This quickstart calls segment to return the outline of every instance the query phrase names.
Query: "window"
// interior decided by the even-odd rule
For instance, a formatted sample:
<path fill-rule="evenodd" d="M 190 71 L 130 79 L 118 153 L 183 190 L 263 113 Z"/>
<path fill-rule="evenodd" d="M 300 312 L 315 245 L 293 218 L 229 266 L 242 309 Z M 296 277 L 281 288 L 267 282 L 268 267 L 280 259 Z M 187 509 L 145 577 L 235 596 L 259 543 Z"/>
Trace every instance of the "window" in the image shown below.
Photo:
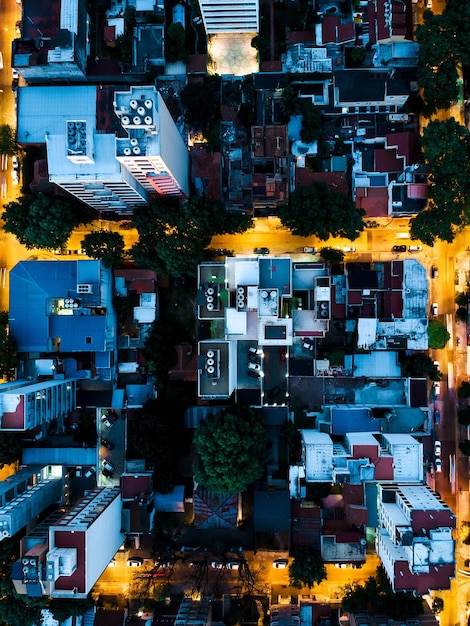
<path fill-rule="evenodd" d="M 92 344 L 92 337 L 90 336 L 86 336 L 85 339 L 85 343 L 88 344 Z"/>

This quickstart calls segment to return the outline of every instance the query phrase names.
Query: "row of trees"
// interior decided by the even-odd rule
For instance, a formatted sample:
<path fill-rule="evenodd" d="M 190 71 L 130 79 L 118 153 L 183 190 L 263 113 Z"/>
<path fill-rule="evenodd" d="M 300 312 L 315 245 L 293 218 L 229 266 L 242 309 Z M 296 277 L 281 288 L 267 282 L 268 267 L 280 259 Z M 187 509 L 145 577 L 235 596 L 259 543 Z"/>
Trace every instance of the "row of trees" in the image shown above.
<path fill-rule="evenodd" d="M 432 246 L 437 238 L 451 243 L 456 235 L 469 222 L 470 178 L 469 158 L 470 154 L 470 143 L 467 129 L 452 118 L 444 121 L 434 120 L 428 124 L 420 138 L 424 156 L 430 167 L 431 171 L 429 190 L 429 200 L 427 208 L 410 221 L 410 230 L 412 239 L 418 239 L 427 245 Z"/>
<path fill-rule="evenodd" d="M 417 26 L 415 33 L 416 40 L 419 44 L 419 56 L 417 74 L 418 85 L 422 89 L 424 104 L 423 111 L 426 116 L 430 116 L 442 109 L 449 109 L 452 104 L 458 100 L 459 92 L 458 67 L 462 64 L 468 64 L 470 60 L 470 36 L 467 26 L 470 20 L 470 4 L 465 0 L 449 0 L 441 14 L 434 14 L 430 11 L 425 11 L 423 15 L 423 23 Z"/>

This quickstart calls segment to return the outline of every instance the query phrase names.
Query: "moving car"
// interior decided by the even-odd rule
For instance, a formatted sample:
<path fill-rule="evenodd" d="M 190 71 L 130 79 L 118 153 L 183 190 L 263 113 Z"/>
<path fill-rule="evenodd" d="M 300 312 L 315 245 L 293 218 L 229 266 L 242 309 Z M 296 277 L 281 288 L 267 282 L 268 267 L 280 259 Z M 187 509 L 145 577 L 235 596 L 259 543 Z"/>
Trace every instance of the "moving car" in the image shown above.
<path fill-rule="evenodd" d="M 256 247 L 255 249 L 254 247 L 253 253 L 256 255 L 267 255 L 270 253 L 269 248 L 265 247 Z"/>
<path fill-rule="evenodd" d="M 406 252 L 407 248 L 407 246 L 405 245 L 394 245 L 392 248 L 392 252 L 397 253 L 401 253 Z"/>
<path fill-rule="evenodd" d="M 436 458 L 440 458 L 442 450 L 441 443 L 439 440 L 436 440 L 434 444 L 434 454 Z"/>
<path fill-rule="evenodd" d="M 288 559 L 277 559 L 272 562 L 272 567 L 278 569 L 283 569 L 287 568 L 288 564 Z"/>

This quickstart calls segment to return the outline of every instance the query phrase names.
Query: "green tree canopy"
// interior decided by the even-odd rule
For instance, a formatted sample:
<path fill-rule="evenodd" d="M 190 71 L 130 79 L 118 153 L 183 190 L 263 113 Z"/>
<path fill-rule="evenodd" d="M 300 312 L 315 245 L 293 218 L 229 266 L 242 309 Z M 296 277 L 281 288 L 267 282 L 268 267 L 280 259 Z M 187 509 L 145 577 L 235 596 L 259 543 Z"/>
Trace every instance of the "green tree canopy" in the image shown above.
<path fill-rule="evenodd" d="M 431 170 L 429 193 L 429 203 L 426 209 L 411 220 L 411 235 L 413 239 L 419 239 L 428 245 L 433 245 L 436 238 L 446 241 L 452 242 L 457 232 L 469 222 L 468 208 L 470 191 L 470 170 L 468 165 L 470 153 L 470 145 L 467 129 L 456 122 L 454 117 L 443 121 L 437 120 L 432 120 L 424 130 L 421 139 L 424 157 L 429 163 Z"/>
<path fill-rule="evenodd" d="M 70 617 L 84 615 L 87 611 L 95 606 L 95 602 L 91 596 L 85 599 L 72 599 L 74 600 L 55 598 L 51 599 L 49 603 L 48 608 L 54 616 L 54 618 L 60 622 L 64 622 Z"/>
<path fill-rule="evenodd" d="M 33 248 L 54 249 L 59 248 L 67 242 L 74 228 L 80 224 L 90 221 L 94 217 L 94 213 L 91 209 L 79 208 L 76 204 L 72 204 L 63 198 L 47 196 L 40 192 L 37 196 L 22 196 L 17 200 L 6 205 L 2 217 L 5 223 L 4 230 L 15 235 L 19 242 L 29 249 Z"/>
<path fill-rule="evenodd" d="M 305 98 L 302 98 L 300 104 L 300 111 L 302 115 L 302 127 L 300 133 L 302 141 L 306 143 L 311 143 L 320 139 L 322 123 L 321 108 L 315 105 L 309 100 Z"/>
<path fill-rule="evenodd" d="M 118 232 L 100 230 L 87 233 L 81 243 L 83 249 L 86 255 L 92 258 L 102 260 L 105 267 L 109 268 L 121 266 L 125 255 L 124 249 L 125 245 L 123 236 Z"/>
<path fill-rule="evenodd" d="M 450 338 L 450 335 L 446 328 L 444 324 L 438 320 L 430 320 L 428 326 L 428 345 L 430 349 L 441 349 L 445 347 Z"/>
<path fill-rule="evenodd" d="M 468 303 L 468 297 L 467 293 L 461 292 L 455 296 L 455 302 L 458 306 L 465 307 L 466 307 Z"/>
<path fill-rule="evenodd" d="M 202 83 L 188 83 L 181 92 L 181 99 L 182 103 L 185 108 L 185 121 L 191 128 L 197 131 L 207 131 L 211 126 L 219 117 L 220 98 L 218 81 L 208 78 Z"/>
<path fill-rule="evenodd" d="M 324 260 L 325 262 L 330 263 L 340 263 L 344 260 L 344 256 L 345 256 L 343 251 L 339 249 L 331 247 L 324 247 L 320 249 L 320 255 Z"/>
<path fill-rule="evenodd" d="M 241 233 L 253 225 L 251 218 L 241 213 L 227 211 L 220 201 L 194 197 L 182 202 L 177 198 L 160 196 L 149 206 L 136 209 L 133 216 L 133 223 L 139 233 L 139 241 L 132 247 L 131 252 L 135 262 L 146 267 L 174 275 L 187 274 L 194 274 L 199 263 L 206 258 L 211 239 L 214 235 L 226 233 Z"/>
<path fill-rule="evenodd" d="M 10 156 L 14 155 L 18 150 L 18 146 L 16 140 L 15 134 L 15 130 L 9 125 L 4 124 L 0 126 L 0 153 Z"/>
<path fill-rule="evenodd" d="M 470 409 L 464 409 L 459 411 L 458 412 L 458 420 L 459 424 L 461 424 L 467 427 L 470 423 Z"/>
<path fill-rule="evenodd" d="M 320 554 L 316 549 L 305 546 L 297 549 L 294 554 L 294 560 L 289 566 L 289 584 L 298 589 L 304 587 L 312 588 L 315 584 L 319 584 L 328 577 L 325 566 Z"/>
<path fill-rule="evenodd" d="M 188 53 L 186 45 L 186 31 L 183 25 L 177 22 L 173 22 L 167 28 L 165 40 L 165 59 L 171 63 L 179 61 L 185 62 L 187 61 Z"/>
<path fill-rule="evenodd" d="M 16 342 L 9 332 L 8 312 L 2 311 L 0 314 L 0 378 L 10 382 L 15 379 L 17 363 L 16 348 Z"/>
<path fill-rule="evenodd" d="M 22 444 L 19 433 L 15 433 L 2 431 L 0 434 L 0 468 L 18 461 L 21 459 L 22 449 Z"/>
<path fill-rule="evenodd" d="M 470 441 L 468 440 L 461 440 L 459 443 L 459 450 L 466 456 L 470 456 Z M 470 543 L 470 540 L 469 542 L 466 543 Z"/>
<path fill-rule="evenodd" d="M 210 415 L 200 424 L 195 434 L 195 442 L 197 455 L 194 465 L 195 478 L 197 482 L 217 493 L 237 492 L 245 491 L 249 485 L 261 476 L 263 472 L 267 440 L 265 424 L 259 412 L 244 406 L 237 405 Z"/>
<path fill-rule="evenodd" d="M 397 620 L 404 620 L 418 616 L 423 612 L 423 601 L 420 597 L 416 597 L 410 593 L 403 593 L 397 594 L 392 591 L 391 587 L 382 567 L 378 567 L 376 577 L 369 577 L 364 584 L 346 584 L 344 588 L 344 594 L 342 600 L 342 606 L 343 610 L 353 613 L 358 610 L 367 611 L 378 614 L 386 614 Z"/>
<path fill-rule="evenodd" d="M 323 182 L 314 181 L 310 186 L 299 187 L 291 194 L 288 205 L 282 206 L 279 211 L 279 216 L 282 224 L 291 230 L 293 234 L 308 237 L 314 235 L 321 240 L 327 240 L 330 236 L 347 238 L 352 241 L 356 239 L 364 228 L 364 223 L 362 218 L 365 214 L 365 210 L 357 209 L 353 201 L 345 194 L 333 191 Z"/>
<path fill-rule="evenodd" d="M 464 381 L 462 382 L 461 382 L 457 389 L 457 394 L 459 398 L 469 398 L 470 396 L 470 382 L 468 381 Z"/>
<path fill-rule="evenodd" d="M 424 377 L 424 376 L 428 377 L 432 380 L 440 380 L 442 376 L 435 365 L 431 357 L 427 353 L 419 352 L 415 352 L 409 356 L 405 357 L 403 365 L 403 374 L 409 376 Z"/>

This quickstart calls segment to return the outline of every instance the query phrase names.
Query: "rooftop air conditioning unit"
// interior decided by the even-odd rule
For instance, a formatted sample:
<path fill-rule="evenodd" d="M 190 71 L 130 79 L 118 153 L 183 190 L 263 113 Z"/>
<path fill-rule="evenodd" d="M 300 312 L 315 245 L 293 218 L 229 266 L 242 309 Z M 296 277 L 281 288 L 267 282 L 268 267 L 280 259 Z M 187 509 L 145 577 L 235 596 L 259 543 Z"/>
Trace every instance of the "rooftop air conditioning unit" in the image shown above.
<path fill-rule="evenodd" d="M 126 115 L 124 116 L 122 116 L 121 120 L 123 125 L 129 125 L 130 123 L 130 118 Z"/>
<path fill-rule="evenodd" d="M 145 115 L 145 111 L 146 112 L 144 107 L 143 106 L 139 106 L 137 109 L 137 113 L 142 116 Z"/>
<path fill-rule="evenodd" d="M 137 115 L 133 117 L 133 124 L 135 125 L 139 125 L 141 124 L 141 120 L 140 116 Z"/>
<path fill-rule="evenodd" d="M 144 105 L 147 109 L 151 109 L 153 105 L 153 101 L 150 99 L 146 99 L 144 103 Z"/>
<path fill-rule="evenodd" d="M 136 146 L 138 143 L 138 139 L 136 138 L 132 138 L 130 141 L 130 142 L 132 146 Z"/>
<path fill-rule="evenodd" d="M 127 147 L 125 147 L 123 153 L 124 151 L 124 155 L 129 156 L 133 153 L 132 152 L 131 148 Z"/>
<path fill-rule="evenodd" d="M 82 294 L 92 294 L 93 292 L 93 285 L 91 284 L 77 284 L 77 293 Z"/>
<path fill-rule="evenodd" d="M 150 116 L 145 116 L 144 121 L 145 124 L 147 125 L 151 125 L 152 123 L 152 117 Z"/>
<path fill-rule="evenodd" d="M 131 100 L 130 101 L 130 107 L 135 110 L 138 106 L 138 104 L 137 100 L 133 99 Z"/>
<path fill-rule="evenodd" d="M 139 146 L 134 146 L 132 150 L 135 155 L 139 155 L 141 152 L 141 150 Z"/>
<path fill-rule="evenodd" d="M 212 311 L 214 308 L 214 304 L 212 303 L 208 303 L 207 305 L 207 309 L 208 311 Z"/>

